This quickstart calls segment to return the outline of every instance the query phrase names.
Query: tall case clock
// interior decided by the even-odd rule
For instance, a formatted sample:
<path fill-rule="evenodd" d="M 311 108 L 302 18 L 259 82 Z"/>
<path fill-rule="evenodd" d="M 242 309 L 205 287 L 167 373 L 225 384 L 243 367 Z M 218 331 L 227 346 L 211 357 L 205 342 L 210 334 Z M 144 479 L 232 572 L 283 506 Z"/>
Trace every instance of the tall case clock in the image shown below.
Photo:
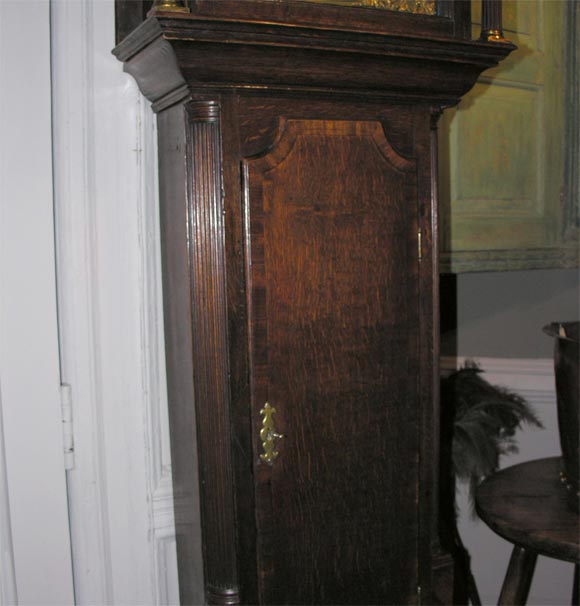
<path fill-rule="evenodd" d="M 197 602 L 200 588 L 209 604 L 386 604 L 451 603 L 452 561 L 440 546 L 438 522 L 438 294 L 436 125 L 441 109 L 456 104 L 483 70 L 498 63 L 513 48 L 493 25 L 495 3 L 487 1 L 490 34 L 477 41 L 469 40 L 469 4 L 463 2 L 380 0 L 345 1 L 261 0 L 195 0 L 189 3 L 156 2 L 148 18 L 122 39 L 114 51 L 157 112 L 164 305 L 169 406 L 180 591 L 183 605 Z M 128 15 L 126 2 L 118 1 L 118 15 Z"/>

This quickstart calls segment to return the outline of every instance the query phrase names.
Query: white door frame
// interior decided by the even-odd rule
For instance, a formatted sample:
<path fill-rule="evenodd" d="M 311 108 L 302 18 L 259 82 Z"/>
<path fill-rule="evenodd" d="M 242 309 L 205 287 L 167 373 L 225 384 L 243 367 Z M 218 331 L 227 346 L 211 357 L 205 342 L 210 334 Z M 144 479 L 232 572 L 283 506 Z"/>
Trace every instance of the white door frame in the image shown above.
<path fill-rule="evenodd" d="M 69 496 L 77 604 L 177 604 L 178 596 L 164 364 L 156 169 L 156 124 L 148 102 L 141 96 L 133 79 L 122 72 L 122 64 L 110 53 L 114 45 L 114 0 L 52 0 L 52 34 L 55 191 L 60 327 L 63 379 L 72 388 L 75 444 L 75 469 L 69 472 Z"/>
<path fill-rule="evenodd" d="M 48 2 L 3 0 L 0 4 L 0 80 L 3 92 L 0 98 L 0 349 L 0 601 L 4 604 L 73 604 L 74 596 L 62 434 L 59 355 L 56 300 L 52 162 L 50 52 L 50 8 Z"/>

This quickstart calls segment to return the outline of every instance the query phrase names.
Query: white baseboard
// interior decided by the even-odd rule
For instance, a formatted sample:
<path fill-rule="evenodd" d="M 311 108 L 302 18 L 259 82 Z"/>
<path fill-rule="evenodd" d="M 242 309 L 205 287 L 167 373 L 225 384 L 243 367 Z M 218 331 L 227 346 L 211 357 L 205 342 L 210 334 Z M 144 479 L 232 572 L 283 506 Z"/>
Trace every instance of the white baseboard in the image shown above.
<path fill-rule="evenodd" d="M 475 357 L 470 358 L 462 357 L 453 357 L 445 356 L 440 359 L 441 374 L 445 375 L 463 366 L 467 360 L 472 360 L 478 364 L 485 374 L 485 378 L 488 382 L 506 387 L 516 391 L 525 398 L 533 405 L 555 405 L 554 363 L 552 358 L 530 359 Z"/>

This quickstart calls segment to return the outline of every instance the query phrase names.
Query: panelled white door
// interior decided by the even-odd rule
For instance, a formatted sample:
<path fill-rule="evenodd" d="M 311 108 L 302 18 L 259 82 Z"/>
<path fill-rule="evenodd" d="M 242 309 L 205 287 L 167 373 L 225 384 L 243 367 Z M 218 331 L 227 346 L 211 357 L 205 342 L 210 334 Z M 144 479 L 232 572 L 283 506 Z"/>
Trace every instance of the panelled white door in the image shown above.
<path fill-rule="evenodd" d="M 1 0 L 0 5 L 0 205 L 0 551 L 0 604 L 51 604 L 62 606 L 74 603 L 71 553 L 61 420 L 59 355 L 56 298 L 51 138 L 50 15 L 48 2 Z"/>

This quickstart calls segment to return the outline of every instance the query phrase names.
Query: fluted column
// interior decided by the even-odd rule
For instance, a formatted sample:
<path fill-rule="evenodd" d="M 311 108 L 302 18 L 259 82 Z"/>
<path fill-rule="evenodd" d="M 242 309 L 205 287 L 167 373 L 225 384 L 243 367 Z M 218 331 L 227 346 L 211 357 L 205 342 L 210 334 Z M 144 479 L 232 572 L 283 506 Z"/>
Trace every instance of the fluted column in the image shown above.
<path fill-rule="evenodd" d="M 198 435 L 200 467 L 201 510 L 204 545 L 205 590 L 207 603 L 211 605 L 240 604 L 237 577 L 237 560 L 232 469 L 229 406 L 230 397 L 228 380 L 229 376 L 225 270 L 220 119 L 220 107 L 216 101 L 196 101 L 186 104 L 188 121 L 187 142 L 188 197 L 189 214 L 188 223 L 191 271 L 194 378 L 194 388 L 198 428 L 204 428 Z"/>

